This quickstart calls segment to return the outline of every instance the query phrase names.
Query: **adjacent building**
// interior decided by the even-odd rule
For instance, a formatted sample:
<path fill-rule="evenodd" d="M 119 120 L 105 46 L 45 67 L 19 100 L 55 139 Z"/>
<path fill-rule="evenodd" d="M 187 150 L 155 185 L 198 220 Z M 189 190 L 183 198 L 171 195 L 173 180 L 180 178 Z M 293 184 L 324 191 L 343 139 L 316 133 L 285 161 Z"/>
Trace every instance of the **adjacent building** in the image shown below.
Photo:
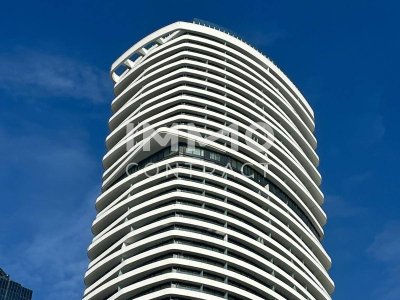
<path fill-rule="evenodd" d="M 28 289 L 24 287 L 20 284 L 10 279 L 10 276 L 7 274 L 0 268 L 0 300 L 31 300 L 32 298 L 32 290 Z"/>
<path fill-rule="evenodd" d="M 192 22 L 177 22 L 155 31 L 132 46 L 112 65 L 111 72 L 115 95 L 111 105 L 112 115 L 109 121 L 110 132 L 106 139 L 107 152 L 103 159 L 104 170 L 102 192 L 96 201 L 97 215 L 92 225 L 93 240 L 87 251 L 90 261 L 85 277 L 86 288 L 83 296 L 84 300 L 105 299 L 202 299 L 206 300 L 233 299 L 306 299 L 329 300 L 334 290 L 334 284 L 327 271 L 331 268 L 331 260 L 321 244 L 324 234 L 323 228 L 327 218 L 321 207 L 325 198 L 320 190 L 321 176 L 318 170 L 317 140 L 313 134 L 315 126 L 313 110 L 298 89 L 272 61 L 230 31 L 203 21 L 196 20 Z"/>

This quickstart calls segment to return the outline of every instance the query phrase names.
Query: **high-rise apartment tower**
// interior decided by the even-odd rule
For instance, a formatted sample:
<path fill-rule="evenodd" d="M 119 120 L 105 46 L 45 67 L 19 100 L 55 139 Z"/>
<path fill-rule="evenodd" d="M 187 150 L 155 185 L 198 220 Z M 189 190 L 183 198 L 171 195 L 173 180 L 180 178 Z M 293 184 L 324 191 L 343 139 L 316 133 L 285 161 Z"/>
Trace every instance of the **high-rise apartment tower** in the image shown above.
<path fill-rule="evenodd" d="M 210 23 L 197 20 L 192 22 L 177 22 L 162 28 L 142 39 L 116 60 L 111 69 L 115 92 L 109 124 L 110 132 L 106 139 L 107 152 L 103 159 L 104 170 L 102 192 L 96 201 L 97 215 L 92 226 L 94 237 L 88 251 L 90 262 L 85 278 L 84 300 L 105 299 L 208 299 L 306 299 L 329 300 L 335 286 L 327 272 L 332 263 L 321 244 L 326 216 L 321 207 L 324 197 L 320 189 L 321 177 L 317 169 L 319 158 L 316 153 L 313 110 L 296 87 L 271 60 L 230 32 Z"/>

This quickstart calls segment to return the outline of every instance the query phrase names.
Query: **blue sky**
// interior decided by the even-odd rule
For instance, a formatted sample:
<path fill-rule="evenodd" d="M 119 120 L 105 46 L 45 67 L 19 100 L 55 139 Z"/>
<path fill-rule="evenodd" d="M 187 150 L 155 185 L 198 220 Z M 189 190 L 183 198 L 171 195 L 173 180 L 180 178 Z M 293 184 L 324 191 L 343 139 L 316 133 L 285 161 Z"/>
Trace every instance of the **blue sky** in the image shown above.
<path fill-rule="evenodd" d="M 87 265 L 86 249 L 91 240 L 90 225 L 94 217 L 94 201 L 99 192 L 101 177 L 101 159 L 105 152 L 104 142 L 112 97 L 112 85 L 107 74 L 111 63 L 137 40 L 160 27 L 178 20 L 190 20 L 195 16 L 231 29 L 272 58 L 300 89 L 315 109 L 320 166 L 326 202 L 324 208 L 328 215 L 324 244 L 333 261 L 331 273 L 337 287 L 334 296 L 336 300 L 360 299 L 400 300 L 400 208 L 398 171 L 400 166 L 399 112 L 400 22 L 398 16 L 400 5 L 393 1 L 209 1 L 194 1 L 87 1 L 31 1 L 3 2 L 0 17 L 0 264 L 13 278 L 34 290 L 34 299 L 78 300 L 83 290 L 82 278 Z"/>

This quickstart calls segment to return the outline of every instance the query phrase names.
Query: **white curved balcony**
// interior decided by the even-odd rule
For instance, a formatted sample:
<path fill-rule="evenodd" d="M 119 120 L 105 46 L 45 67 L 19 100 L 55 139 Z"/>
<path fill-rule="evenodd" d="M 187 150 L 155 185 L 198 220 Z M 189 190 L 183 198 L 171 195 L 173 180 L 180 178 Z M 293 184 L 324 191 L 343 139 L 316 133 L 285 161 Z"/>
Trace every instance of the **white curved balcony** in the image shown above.
<path fill-rule="evenodd" d="M 113 114 L 109 121 L 110 132 L 106 139 L 107 152 L 103 158 L 104 169 L 102 191 L 96 201 L 97 216 L 92 225 L 93 241 L 88 248 L 89 264 L 85 277 L 84 300 L 107 299 L 232 299 L 299 299 L 330 300 L 335 286 L 328 273 L 332 261 L 321 244 L 326 216 L 321 206 L 325 197 L 320 189 L 321 177 L 317 169 L 319 160 L 316 150 L 317 142 L 313 134 L 315 125 L 313 111 L 305 99 L 294 85 L 272 61 L 238 38 L 208 24 L 176 22 L 149 35 L 134 45 L 113 64 L 110 72 L 114 83 L 115 98 L 111 105 Z M 159 139 L 174 137 L 175 145 L 161 144 Z"/>

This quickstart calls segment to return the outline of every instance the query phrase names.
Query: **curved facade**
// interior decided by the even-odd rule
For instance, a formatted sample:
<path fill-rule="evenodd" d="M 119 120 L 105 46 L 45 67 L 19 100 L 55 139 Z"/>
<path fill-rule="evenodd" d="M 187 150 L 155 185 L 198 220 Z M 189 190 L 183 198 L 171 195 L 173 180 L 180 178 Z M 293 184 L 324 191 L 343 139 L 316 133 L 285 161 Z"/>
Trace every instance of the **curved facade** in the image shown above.
<path fill-rule="evenodd" d="M 109 121 L 110 133 L 105 141 L 108 151 L 103 159 L 104 168 L 102 193 L 96 200 L 97 216 L 92 225 L 94 237 L 88 251 L 90 262 L 85 278 L 86 287 L 83 299 L 317 299 L 329 299 L 335 287 L 327 272 L 332 263 L 321 244 L 326 216 L 321 207 L 324 198 L 320 189 L 321 177 L 317 169 L 319 159 L 315 151 L 317 143 L 314 134 L 314 119 L 311 107 L 290 80 L 265 56 L 230 33 L 203 23 L 176 22 L 149 35 L 134 45 L 112 65 L 111 75 L 115 85 L 115 98 L 112 103 L 113 114 Z"/>

